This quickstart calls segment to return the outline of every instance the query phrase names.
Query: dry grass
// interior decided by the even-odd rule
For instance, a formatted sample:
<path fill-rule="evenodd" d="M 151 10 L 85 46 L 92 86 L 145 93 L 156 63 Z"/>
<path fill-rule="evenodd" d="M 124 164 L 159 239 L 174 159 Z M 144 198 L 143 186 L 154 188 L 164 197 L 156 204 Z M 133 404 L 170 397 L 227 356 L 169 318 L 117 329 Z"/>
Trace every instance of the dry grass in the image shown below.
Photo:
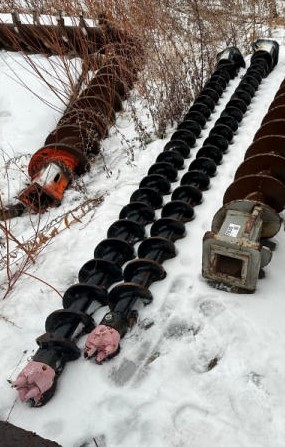
<path fill-rule="evenodd" d="M 96 20 L 104 13 L 112 27 L 122 30 L 140 40 L 146 69 L 140 71 L 140 75 L 136 85 L 139 93 L 146 99 L 157 135 L 163 134 L 168 124 L 180 119 L 182 115 L 207 78 L 215 63 L 216 53 L 225 46 L 236 45 L 242 50 L 249 51 L 250 43 L 266 31 L 269 36 L 272 27 L 281 20 L 277 12 L 275 0 L 263 0 L 259 2 L 252 0 L 235 0 L 211 2 L 207 0 L 156 0 L 142 0 L 134 2 L 130 0 L 86 0 L 80 1 L 72 0 L 4 0 L 1 10 L 29 13 L 35 10 L 40 13 L 58 15 L 58 11 L 63 11 L 64 15 L 77 18 L 81 15 Z M 67 82 L 64 86 L 64 101 L 77 95 L 81 85 L 74 81 L 67 59 L 63 56 L 62 61 L 66 75 Z M 94 55 L 92 67 L 90 67 L 90 55 L 86 49 L 86 43 L 81 36 L 83 74 L 80 79 L 83 83 L 89 68 L 97 69 L 98 64 L 98 55 Z M 54 45 L 59 53 L 62 42 L 55 39 Z M 62 79 L 58 69 L 53 67 L 55 78 Z M 104 50 L 107 54 L 113 51 L 106 41 Z M 141 66 L 142 61 L 138 56 L 135 61 Z M 31 62 L 31 68 L 37 72 L 37 67 Z M 124 46 L 126 42 L 122 41 L 120 45 Z M 56 95 L 63 94 L 55 90 Z M 44 78 L 44 74 L 38 74 Z"/>
<path fill-rule="evenodd" d="M 77 18 L 81 16 L 95 20 L 99 19 L 102 26 L 102 13 L 108 20 L 108 25 L 103 23 L 106 33 L 106 40 L 101 48 L 91 56 L 88 41 L 79 33 L 79 44 L 82 62 L 80 69 L 76 74 L 69 60 L 78 54 L 78 48 L 67 52 L 62 50 L 62 40 L 57 37 L 51 37 L 54 54 L 59 54 L 60 63 L 54 58 L 49 58 L 49 79 L 44 70 L 39 68 L 33 57 L 25 55 L 31 70 L 39 76 L 65 105 L 77 97 L 82 87 L 99 67 L 108 60 L 119 64 L 122 74 L 129 70 L 139 72 L 136 87 L 138 94 L 144 98 L 153 122 L 153 127 L 157 136 L 162 136 L 169 124 L 179 121 L 215 66 L 217 52 L 227 46 L 236 45 L 243 51 L 249 51 L 251 41 L 265 33 L 270 37 L 272 26 L 283 24 L 284 19 L 277 14 L 275 0 L 263 0 L 259 2 L 252 0 L 221 0 L 216 3 L 204 0 L 139 0 L 135 2 L 130 0 L 82 0 L 3 0 L 1 4 L 1 12 L 15 11 L 19 13 L 30 14 L 35 10 L 39 13 L 57 15 L 60 9 L 65 16 Z M 6 253 L 5 258 L 7 286 L 3 296 L 6 297 L 22 274 L 27 274 L 28 267 L 34 262 L 37 255 L 56 232 L 48 236 L 40 234 L 39 227 L 35 229 L 35 236 L 29 245 L 25 245 L 15 239 L 10 224 L 7 220 L 1 226 Z M 22 259 L 15 270 L 10 248 L 11 243 L 17 244 L 23 254 Z M 110 42 L 110 34 L 114 29 L 123 31 L 116 44 Z M 140 119 L 134 113 L 133 120 L 140 129 Z M 132 51 L 131 63 L 129 57 L 130 47 Z M 142 128 L 142 144 L 145 136 Z"/>
<path fill-rule="evenodd" d="M 29 273 L 29 268 L 35 264 L 37 257 L 44 249 L 47 245 L 51 244 L 55 237 L 72 226 L 77 223 L 81 223 L 81 219 L 101 204 L 104 199 L 102 195 L 92 199 L 88 199 L 78 206 L 52 220 L 48 224 L 41 228 L 41 216 L 39 215 L 38 223 L 34 230 L 34 234 L 27 241 L 23 242 L 16 238 L 13 232 L 13 227 L 10 220 L 0 222 L 0 228 L 2 236 L 0 242 L 0 272 L 4 270 L 6 279 L 1 285 L 2 292 L 0 299 L 5 299 L 14 287 L 18 280 L 22 275 L 26 275 L 46 284 L 44 280 Z M 53 285 L 47 284 L 50 288 L 54 289 Z M 0 198 L 0 208 L 3 206 L 1 202 L 1 195 Z M 56 290 L 59 295 L 61 294 Z"/>

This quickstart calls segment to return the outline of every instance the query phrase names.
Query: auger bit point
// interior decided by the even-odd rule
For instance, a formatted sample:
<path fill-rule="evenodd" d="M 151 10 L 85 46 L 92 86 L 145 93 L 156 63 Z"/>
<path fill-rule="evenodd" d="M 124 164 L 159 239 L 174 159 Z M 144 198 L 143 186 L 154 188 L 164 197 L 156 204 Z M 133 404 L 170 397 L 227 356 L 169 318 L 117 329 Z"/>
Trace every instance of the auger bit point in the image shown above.
<path fill-rule="evenodd" d="M 84 353 L 84 357 L 87 359 L 95 358 L 96 362 L 100 364 L 105 360 L 112 357 L 118 353 L 120 339 L 120 335 L 118 331 L 111 327 L 107 326 L 103 324 L 99 324 L 88 336 L 85 344 Z"/>
<path fill-rule="evenodd" d="M 18 376 L 15 381 L 12 382 L 12 387 L 18 391 L 21 402 L 30 402 L 32 406 L 38 407 L 44 405 L 45 402 L 51 398 L 54 393 L 56 384 L 56 374 L 54 369 L 45 363 L 34 361 L 30 361 Z"/>

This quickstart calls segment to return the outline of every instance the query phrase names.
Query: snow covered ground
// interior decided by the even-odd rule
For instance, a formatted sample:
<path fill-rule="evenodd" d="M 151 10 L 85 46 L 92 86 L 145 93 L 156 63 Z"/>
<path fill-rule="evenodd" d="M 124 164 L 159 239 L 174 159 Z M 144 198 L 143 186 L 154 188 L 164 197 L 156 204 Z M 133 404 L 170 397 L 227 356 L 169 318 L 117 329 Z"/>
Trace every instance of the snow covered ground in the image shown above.
<path fill-rule="evenodd" d="M 245 153 L 285 74 L 285 47 L 281 45 L 279 64 L 262 83 L 246 113 L 240 127 L 201 204 L 196 208 L 196 219 L 187 225 L 187 236 L 176 243 L 177 257 L 164 263 L 167 274 L 166 279 L 151 286 L 154 302 L 140 311 L 140 322 L 122 341 L 120 355 L 100 366 L 83 358 L 68 364 L 59 380 L 56 394 L 48 404 L 41 408 L 32 408 L 20 402 L 7 380 L 14 380 L 37 348 L 34 339 L 44 332 L 44 322 L 49 313 L 61 306 L 61 299 L 54 289 L 62 293 L 77 280 L 77 274 L 81 266 L 92 257 L 95 246 L 105 237 L 108 228 L 118 217 L 119 213 L 168 140 L 157 140 L 142 148 L 134 128 L 128 108 L 117 117 L 117 127 L 104 142 L 104 158 L 100 157 L 80 184 L 68 190 L 61 208 L 50 211 L 41 217 L 40 227 L 89 197 L 104 194 L 104 202 L 76 223 L 53 238 L 28 269 L 28 273 L 39 279 L 23 274 L 5 300 L 0 301 L 0 418 L 56 441 L 64 447 L 94 446 L 119 447 L 213 447 L 285 447 L 285 323 L 284 276 L 285 244 L 283 227 L 274 240 L 277 245 L 264 279 L 258 281 L 257 291 L 253 294 L 235 294 L 211 288 L 201 275 L 201 254 L 203 233 L 210 228 L 212 217 L 222 203 L 222 197 Z M 24 186 L 28 155 L 42 146 L 46 136 L 55 126 L 59 115 L 7 76 L 8 68 L 4 61 L 15 65 L 19 74 L 47 99 L 54 102 L 50 92 L 22 67 L 17 64 L 22 56 L 2 53 L 0 61 L 0 191 L 6 203 Z M 185 165 L 186 171 L 244 73 L 242 69 L 239 76 L 229 84 Z M 21 241 L 32 237 L 38 218 L 27 216 L 11 221 L 11 230 Z M 4 268 L 0 272 L 0 290 L 5 291 L 6 272 Z M 141 103 L 143 122 L 151 134 L 150 123 Z M 107 309 L 102 309 L 95 317 L 98 323 Z M 184 171 L 179 171 L 179 179 L 171 188 L 178 186 Z M 279 34 L 276 39 L 283 45 L 283 37 Z M 8 163 L 8 174 L 4 165 L 12 158 L 16 159 Z M 208 371 L 211 360 L 213 368 Z M 84 339 L 78 344 L 83 347 Z M 165 195 L 165 202 L 171 198 Z"/>

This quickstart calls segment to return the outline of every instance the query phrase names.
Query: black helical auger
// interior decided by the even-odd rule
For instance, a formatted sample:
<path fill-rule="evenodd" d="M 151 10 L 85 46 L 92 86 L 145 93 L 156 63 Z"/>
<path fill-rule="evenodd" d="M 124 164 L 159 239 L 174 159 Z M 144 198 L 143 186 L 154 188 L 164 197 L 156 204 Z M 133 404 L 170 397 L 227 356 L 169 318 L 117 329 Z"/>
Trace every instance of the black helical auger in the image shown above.
<path fill-rule="evenodd" d="M 114 287 L 109 293 L 109 306 L 111 310 L 103 319 L 101 323 L 115 328 L 123 336 L 127 326 L 127 320 L 129 313 L 138 298 L 147 303 L 151 301 L 152 297 L 148 288 L 153 282 L 164 278 L 166 274 L 161 264 L 166 260 L 176 256 L 174 242 L 185 235 L 185 223 L 193 219 L 194 215 L 193 207 L 201 203 L 202 199 L 202 191 L 208 189 L 211 177 L 216 173 L 216 169 L 228 147 L 242 119 L 244 114 L 262 79 L 268 75 L 274 67 L 278 60 L 278 44 L 272 40 L 272 52 L 254 53 L 251 59 L 251 64 L 219 118 L 210 132 L 202 147 L 197 153 L 196 159 L 190 165 L 188 171 L 182 178 L 179 186 L 172 193 L 171 200 L 162 209 L 161 218 L 152 224 L 150 231 L 151 237 L 144 240 L 138 247 L 138 259 L 133 260 L 127 264 L 124 270 L 124 282 Z M 188 115 L 187 113 L 184 127 L 183 122 L 178 126 L 181 132 L 186 132 L 189 114 L 193 113 L 191 109 Z M 206 103 L 210 104 L 209 97 Z"/>
<path fill-rule="evenodd" d="M 55 390 L 57 380 L 67 361 L 77 359 L 80 355 L 80 351 L 76 345 L 76 336 L 83 324 L 82 332 L 89 333 L 95 326 L 92 315 L 99 307 L 109 305 L 110 311 L 105 316 L 101 324 L 115 328 L 122 337 L 136 316 L 132 309 L 134 302 L 139 299 L 148 304 L 153 298 L 148 288 L 152 282 L 164 278 L 166 274 L 161 264 L 166 260 L 175 256 L 174 241 L 183 236 L 185 229 L 184 223 L 193 218 L 192 207 L 201 202 L 202 195 L 201 190 L 206 189 L 208 184 L 207 176 L 215 174 L 216 164 L 210 156 L 198 158 L 190 166 L 189 171 L 182 179 L 182 185 L 173 192 L 172 201 L 163 207 L 162 218 L 155 222 L 155 210 L 162 207 L 164 194 L 170 194 L 170 184 L 177 179 L 177 170 L 183 167 L 184 162 L 212 111 L 230 79 L 235 77 L 240 67 L 245 65 L 241 54 L 237 48 L 231 47 L 221 54 L 215 71 L 164 149 L 141 182 L 138 189 L 131 196 L 130 203 L 122 209 L 118 220 L 109 227 L 106 238 L 97 245 L 94 252 L 94 258 L 83 265 L 78 275 L 79 283 L 72 286 L 65 292 L 63 299 L 63 308 L 54 312 L 47 318 L 45 327 L 46 333 L 36 339 L 39 347 L 32 360 L 49 366 L 56 372 L 52 386 L 41 394 L 40 400 L 29 399 L 32 405 L 41 406 L 51 398 Z M 223 132 L 211 133 L 209 143 L 219 151 L 221 144 L 227 142 Z M 150 238 L 145 239 L 145 226 L 153 222 Z M 135 256 L 133 245 L 142 240 L 138 250 L 138 260 Z M 113 284 L 122 280 L 125 282 L 115 286 L 108 294 L 107 289 Z M 123 274 L 122 267 L 128 261 L 132 261 L 127 264 Z M 223 123 L 218 125 L 229 130 Z M 17 379 L 14 384 L 17 388 Z"/>

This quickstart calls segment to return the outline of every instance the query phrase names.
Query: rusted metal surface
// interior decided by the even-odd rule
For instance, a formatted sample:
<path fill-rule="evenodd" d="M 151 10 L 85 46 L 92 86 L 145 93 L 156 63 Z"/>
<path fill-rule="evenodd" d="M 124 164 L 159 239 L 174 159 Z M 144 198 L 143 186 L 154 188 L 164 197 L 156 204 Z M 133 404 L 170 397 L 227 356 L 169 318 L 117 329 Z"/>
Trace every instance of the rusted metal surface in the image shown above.
<path fill-rule="evenodd" d="M 213 233 L 217 233 L 221 227 L 226 216 L 228 210 L 235 211 L 242 213 L 252 214 L 251 213 L 253 209 L 256 204 L 249 200 L 239 200 L 227 203 L 215 214 L 212 221 L 211 232 Z M 262 225 L 260 237 L 264 239 L 272 237 L 277 234 L 280 229 L 281 222 L 278 214 L 271 208 L 267 206 L 262 206 L 262 211 L 261 218 L 263 223 Z"/>
<path fill-rule="evenodd" d="M 251 200 L 263 203 L 273 208 L 278 212 L 282 211 L 285 205 L 285 186 L 283 183 L 271 176 L 258 174 L 259 175 L 249 175 L 241 177 L 229 186 L 224 196 L 223 202 L 224 204 L 232 201 L 245 199 L 246 200 Z"/>
<path fill-rule="evenodd" d="M 104 17 L 99 18 L 94 26 L 88 26 L 82 15 L 78 19 L 74 19 L 74 25 L 66 25 L 66 20 L 60 12 L 57 18 L 51 16 L 48 23 L 40 23 L 48 19 L 43 19 L 35 12 L 33 17 L 27 16 L 32 23 L 23 23 L 18 13 L 14 12 L 11 15 L 11 23 L 5 23 L 0 20 L 0 50 L 13 51 L 15 52 L 22 51 L 28 54 L 39 53 L 49 55 L 65 55 L 67 54 L 80 57 L 93 54 L 99 51 L 104 52 L 105 48 L 111 43 L 121 42 L 125 35 L 118 29 L 110 25 Z"/>
<path fill-rule="evenodd" d="M 78 98 L 70 103 L 55 129 L 47 136 L 44 146 L 33 155 L 28 166 L 28 171 L 31 178 L 31 184 L 19 194 L 19 200 L 27 207 L 35 212 L 42 212 L 51 206 L 58 206 L 61 202 L 65 190 L 75 175 L 82 175 L 89 167 L 89 156 L 98 154 L 101 140 L 107 136 L 109 127 L 115 122 L 116 113 L 122 109 L 122 101 L 126 96 L 128 90 L 132 87 L 135 80 L 137 67 L 130 61 L 131 55 L 134 60 L 135 54 L 130 54 L 130 45 L 124 50 L 123 45 L 118 50 L 117 58 L 113 53 L 110 57 L 105 56 L 105 63 L 96 73 L 93 79 L 80 94 Z M 138 50 L 133 48 L 133 52 Z"/>
<path fill-rule="evenodd" d="M 283 105 L 272 108 L 270 108 L 268 112 L 263 119 L 261 125 L 263 125 L 270 121 L 278 119 L 285 119 L 285 104 Z"/>
<path fill-rule="evenodd" d="M 115 65 L 112 76 L 111 71 L 108 67 L 108 76 L 103 76 L 101 71 L 92 78 L 92 84 L 87 86 L 75 101 L 71 102 L 55 129 L 46 137 L 45 146 L 37 151 L 32 157 L 29 164 L 28 171 L 31 178 L 31 185 L 19 194 L 19 200 L 35 212 L 43 211 L 48 207 L 60 204 L 65 190 L 74 175 L 82 175 L 89 167 L 88 159 L 90 154 L 98 154 L 100 146 L 100 140 L 107 136 L 109 127 L 114 123 L 116 112 L 122 109 L 122 100 L 120 93 L 126 94 L 127 87 L 122 90 L 122 86 L 131 86 L 131 75 L 127 71 L 118 73 Z M 61 172 L 56 172 L 53 179 L 50 171 L 53 164 L 60 166 Z M 120 77 L 123 73 L 127 76 L 124 78 Z M 132 81 L 136 78 L 134 73 Z M 118 80 L 114 84 L 111 82 Z"/>
<path fill-rule="evenodd" d="M 239 179 L 238 178 L 252 174 L 259 174 L 271 176 L 279 180 L 285 184 L 285 158 L 279 155 L 272 153 L 266 153 L 264 154 L 256 155 L 248 158 L 240 165 L 236 172 L 235 176 L 235 180 Z"/>
<path fill-rule="evenodd" d="M 283 106 L 285 105 L 285 93 L 283 93 L 276 95 L 276 96 L 271 104 L 269 109 L 272 109 L 276 107 Z"/>
<path fill-rule="evenodd" d="M 285 205 L 285 117 L 285 94 L 283 93 L 285 85 L 283 80 L 267 113 L 254 137 L 253 142 L 249 147 L 245 155 L 245 161 L 238 168 L 236 173 L 234 182 L 230 185 L 225 193 L 223 202 L 224 204 L 236 200 L 248 199 L 258 201 L 273 208 L 278 213 L 284 209 Z"/>
<path fill-rule="evenodd" d="M 271 258 L 271 251 L 260 243 L 261 234 L 268 234 L 273 235 L 280 229 L 280 219 L 277 213 L 268 207 L 252 200 L 242 200 L 229 203 L 226 207 L 220 209 L 214 217 L 215 224 L 211 232 L 207 232 L 204 236 L 203 241 L 203 268 L 202 273 L 206 278 L 249 291 L 254 291 L 256 286 L 259 270 L 268 264 Z M 263 218 L 266 222 L 265 226 Z"/>
<path fill-rule="evenodd" d="M 270 153 L 276 154 L 285 157 L 285 135 L 269 135 L 260 138 L 256 140 L 250 145 L 245 154 L 245 159 L 246 159 L 255 155 Z"/>
<path fill-rule="evenodd" d="M 246 152 L 244 161 L 237 169 L 233 183 L 229 185 L 224 195 L 223 206 L 216 214 L 213 219 L 211 232 L 206 233 L 203 240 L 203 276 L 207 278 L 250 291 L 254 291 L 260 270 L 270 262 L 271 252 L 267 246 L 263 245 L 263 240 L 273 236 L 279 231 L 281 220 L 279 214 L 285 207 L 285 81 L 283 81 L 269 109 L 268 114 L 263 120 L 262 125 L 256 133 L 253 142 Z M 261 72 L 270 62 L 270 53 L 274 62 L 273 52 L 268 52 Z M 269 40 L 260 53 L 255 56 L 256 62 L 263 54 L 263 50 L 269 45 Z"/>
<path fill-rule="evenodd" d="M 122 110 L 122 103 L 137 77 L 137 71 L 141 68 L 143 61 L 143 53 L 139 40 L 111 25 L 109 21 L 101 14 L 95 27 L 88 27 L 82 16 L 74 26 L 66 26 L 64 19 L 60 13 L 56 24 L 40 24 L 40 17 L 35 12 L 32 24 L 22 23 L 19 15 L 12 13 L 12 23 L 0 23 L 0 49 L 30 53 L 54 54 L 84 57 L 85 70 L 97 71 L 94 76 L 77 97 L 72 98 L 57 126 L 46 138 L 44 146 L 33 155 L 28 166 L 28 171 L 31 178 L 31 184 L 19 194 L 19 201 L 34 212 L 42 212 L 51 206 L 58 206 L 61 202 L 65 190 L 75 175 L 82 175 L 89 167 L 89 156 L 98 154 L 100 147 L 100 141 L 108 136 L 108 130 L 115 121 L 116 113 Z M 23 213 L 23 207 L 18 205 L 7 207 L 0 216 L 1 220 Z M 95 54 L 100 54 L 99 59 Z"/>
<path fill-rule="evenodd" d="M 268 121 L 259 128 L 254 137 L 254 141 L 259 138 L 270 135 L 285 135 L 285 119 L 273 119 L 269 121 Z M 284 97 L 285 99 L 285 94 Z"/>

